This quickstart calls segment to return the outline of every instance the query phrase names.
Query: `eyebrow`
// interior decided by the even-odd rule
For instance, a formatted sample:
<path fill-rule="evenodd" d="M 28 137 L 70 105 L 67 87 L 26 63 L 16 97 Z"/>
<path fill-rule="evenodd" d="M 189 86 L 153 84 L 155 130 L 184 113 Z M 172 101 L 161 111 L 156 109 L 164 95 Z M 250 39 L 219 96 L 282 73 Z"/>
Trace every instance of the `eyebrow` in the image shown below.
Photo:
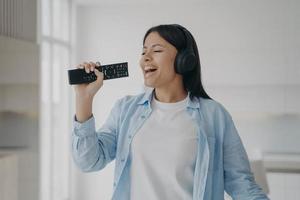
<path fill-rule="evenodd" d="M 153 44 L 151 47 L 153 48 L 157 46 L 164 47 L 166 47 L 160 44 Z M 147 49 L 147 46 L 143 46 L 143 49 Z"/>

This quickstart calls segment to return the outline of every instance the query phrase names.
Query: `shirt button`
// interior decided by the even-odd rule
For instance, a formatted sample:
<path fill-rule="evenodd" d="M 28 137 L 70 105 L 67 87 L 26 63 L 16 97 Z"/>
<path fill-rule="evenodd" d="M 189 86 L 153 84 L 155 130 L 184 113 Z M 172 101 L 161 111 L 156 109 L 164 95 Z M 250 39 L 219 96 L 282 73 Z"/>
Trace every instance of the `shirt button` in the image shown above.
<path fill-rule="evenodd" d="M 130 135 L 127 137 L 130 139 L 133 137 Z"/>
<path fill-rule="evenodd" d="M 126 160 L 123 158 L 122 157 L 121 162 L 124 162 Z"/>
<path fill-rule="evenodd" d="M 116 186 L 116 182 L 114 182 L 113 184 L 114 188 Z"/>
<path fill-rule="evenodd" d="M 145 119 L 145 116 L 143 115 L 140 117 L 143 119 Z"/>

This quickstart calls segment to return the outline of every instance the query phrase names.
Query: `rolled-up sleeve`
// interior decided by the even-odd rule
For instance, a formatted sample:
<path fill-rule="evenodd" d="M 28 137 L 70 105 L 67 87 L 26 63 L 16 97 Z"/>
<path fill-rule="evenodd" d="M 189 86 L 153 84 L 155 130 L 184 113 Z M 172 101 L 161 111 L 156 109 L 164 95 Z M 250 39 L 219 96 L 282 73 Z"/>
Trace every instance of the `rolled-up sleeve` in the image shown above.
<path fill-rule="evenodd" d="M 87 172 L 95 171 L 103 169 L 108 163 L 115 159 L 116 150 L 117 142 L 117 133 L 119 106 L 119 101 L 117 101 L 110 113 L 107 119 L 101 128 L 96 132 L 95 125 L 95 120 L 94 116 L 93 116 L 83 123 L 77 122 L 75 116 L 73 121 L 72 140 L 72 156 L 75 163 L 82 171 Z"/>

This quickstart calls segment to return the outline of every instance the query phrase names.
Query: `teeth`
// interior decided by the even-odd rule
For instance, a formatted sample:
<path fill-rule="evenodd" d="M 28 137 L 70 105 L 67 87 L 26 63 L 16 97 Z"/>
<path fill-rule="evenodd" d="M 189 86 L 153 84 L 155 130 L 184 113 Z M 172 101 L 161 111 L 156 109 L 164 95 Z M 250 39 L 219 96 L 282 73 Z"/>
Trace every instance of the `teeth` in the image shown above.
<path fill-rule="evenodd" d="M 144 68 L 145 72 L 148 72 L 152 70 L 156 70 L 156 69 L 149 66 L 147 66 Z"/>

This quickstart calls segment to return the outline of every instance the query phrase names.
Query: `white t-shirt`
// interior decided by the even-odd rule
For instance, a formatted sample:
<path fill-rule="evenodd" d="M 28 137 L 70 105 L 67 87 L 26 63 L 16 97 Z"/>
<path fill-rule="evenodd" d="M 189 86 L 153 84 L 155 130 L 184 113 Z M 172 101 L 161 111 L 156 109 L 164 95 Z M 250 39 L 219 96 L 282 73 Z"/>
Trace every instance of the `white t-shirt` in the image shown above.
<path fill-rule="evenodd" d="M 180 102 L 172 103 L 162 103 L 153 98 L 152 105 L 152 112 L 150 116 L 136 134 L 133 139 L 131 149 L 131 155 L 132 161 L 130 170 L 131 200 L 179 200 L 191 200 L 193 193 L 193 179 L 196 160 L 197 144 L 196 124 L 186 111 L 186 106 L 189 96 Z"/>

